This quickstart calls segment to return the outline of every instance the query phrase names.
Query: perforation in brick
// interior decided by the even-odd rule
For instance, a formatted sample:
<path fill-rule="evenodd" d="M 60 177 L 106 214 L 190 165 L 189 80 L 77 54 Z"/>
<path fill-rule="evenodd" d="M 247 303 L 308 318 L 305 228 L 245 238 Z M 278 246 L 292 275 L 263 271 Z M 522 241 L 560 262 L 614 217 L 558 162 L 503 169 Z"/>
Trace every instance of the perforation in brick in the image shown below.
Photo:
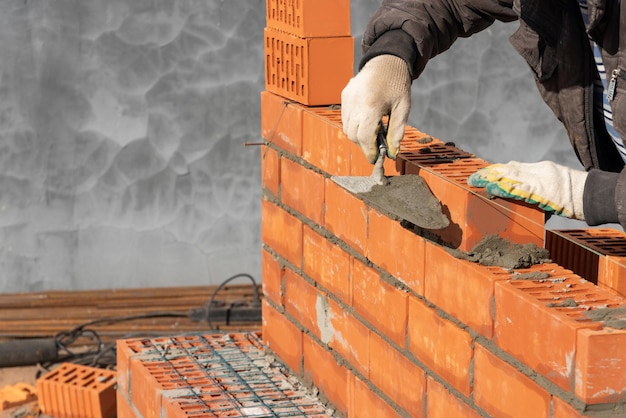
<path fill-rule="evenodd" d="M 586 322 L 591 320 L 584 314 L 592 309 L 611 308 L 623 306 L 623 298 L 598 288 L 594 284 L 567 270 L 555 271 L 553 264 L 543 268 L 539 267 L 533 271 L 543 271 L 550 274 L 550 277 L 543 280 L 510 280 L 511 285 L 518 289 L 549 305 L 555 310 L 575 320 Z M 575 306 L 558 306 L 564 304 L 568 298 L 575 302 Z"/>

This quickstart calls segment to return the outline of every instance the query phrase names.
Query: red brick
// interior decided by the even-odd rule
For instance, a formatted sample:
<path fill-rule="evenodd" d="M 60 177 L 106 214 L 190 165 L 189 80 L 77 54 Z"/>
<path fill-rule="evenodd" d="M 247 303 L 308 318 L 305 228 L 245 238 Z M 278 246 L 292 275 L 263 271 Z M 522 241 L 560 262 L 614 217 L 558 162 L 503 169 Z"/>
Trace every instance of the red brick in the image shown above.
<path fill-rule="evenodd" d="M 427 380 L 427 388 L 428 398 L 426 416 L 429 418 L 449 418 L 453 417 L 474 418 L 480 418 L 481 415 L 462 400 L 451 393 L 446 388 L 429 376 Z"/>
<path fill-rule="evenodd" d="M 325 223 L 327 229 L 354 248 L 364 254 L 367 236 L 367 208 L 364 202 L 335 183 L 331 179 L 326 179 L 326 195 L 325 200 L 326 204 Z"/>
<path fill-rule="evenodd" d="M 286 312 L 292 316 L 306 329 L 310 331 L 319 338 L 320 334 L 319 322 L 321 318 L 317 316 L 320 308 L 320 303 L 319 299 L 323 297 L 314 287 L 293 271 L 287 269 L 285 272 L 285 294 L 284 301 Z"/>
<path fill-rule="evenodd" d="M 271 254 L 264 250 L 262 250 L 262 286 L 264 297 L 269 299 L 278 306 L 282 306 L 283 301 L 281 288 L 283 275 L 284 271 L 276 259 Z"/>
<path fill-rule="evenodd" d="M 424 295 L 425 247 L 424 239 L 413 232 L 402 227 L 400 222 L 392 220 L 375 210 L 370 209 L 368 217 L 369 221 L 367 243 L 367 254 L 368 259 L 396 278 L 404 283 L 412 290 L 421 295 Z"/>
<path fill-rule="evenodd" d="M 469 187 L 466 183 L 467 177 L 489 163 L 475 158 L 466 158 L 450 163 L 437 164 L 427 167 L 420 167 L 410 163 L 405 163 L 405 174 L 417 174 L 422 176 L 435 196 L 442 202 L 443 210 L 449 217 L 451 225 L 440 231 L 433 232 L 444 241 L 463 251 L 470 251 L 485 235 L 498 235 L 512 242 L 519 243 L 533 243 L 542 247 L 544 235 L 545 213 L 534 206 L 507 199 L 491 199 L 486 196 L 484 189 Z"/>
<path fill-rule="evenodd" d="M 615 292 L 621 296 L 626 297 L 626 257 L 604 256 L 599 259 L 598 274 L 598 286 L 601 288 L 608 289 Z"/>
<path fill-rule="evenodd" d="M 361 148 L 355 143 L 351 143 L 350 147 L 351 157 L 350 176 L 369 176 L 372 174 L 374 166 L 367 159 Z M 386 158 L 384 167 L 385 169 L 389 167 L 389 164 L 393 164 Z M 384 175 L 391 175 L 386 170 Z"/>
<path fill-rule="evenodd" d="M 269 246 L 280 255 L 297 267 L 301 267 L 302 255 L 302 222 L 298 219 L 281 208 L 270 202 L 262 200 L 262 222 L 261 226 L 262 238 L 263 243 Z"/>
<path fill-rule="evenodd" d="M 425 259 L 429 261 L 425 263 L 425 298 L 485 337 L 491 338 L 493 334 L 493 319 L 492 315 L 495 282 L 510 277 L 510 274 L 500 267 L 489 267 L 456 258 L 444 248 L 440 246 L 427 241 L 425 245 Z"/>
<path fill-rule="evenodd" d="M 601 330 L 583 329 L 579 330 L 578 337 L 576 360 L 576 372 L 575 393 L 577 397 L 589 404 L 623 402 L 626 398 L 626 330 L 605 328 Z"/>
<path fill-rule="evenodd" d="M 333 405 L 339 412 L 345 415 L 348 409 L 348 371 L 336 361 L 331 353 L 319 345 L 307 335 L 303 335 L 304 340 L 303 344 L 304 348 L 304 373 L 305 379 L 310 379 L 320 391 Z"/>
<path fill-rule="evenodd" d="M 514 280 L 497 282 L 495 286 L 495 327 L 494 340 L 497 345 L 523 362 L 565 390 L 571 390 L 574 382 L 574 360 L 579 357 L 576 351 L 577 331 L 583 328 L 598 328 L 600 324 L 589 321 L 579 321 L 582 312 L 586 309 L 583 305 L 601 305 L 611 301 L 610 296 L 589 282 L 555 264 L 534 265 L 528 272 L 549 272 L 551 278 L 544 280 Z M 548 305 L 560 303 L 569 298 L 580 305 L 574 307 L 557 307 Z"/>
<path fill-rule="evenodd" d="M 372 333 L 370 340 L 370 381 L 388 397 L 413 416 L 423 416 L 426 387 L 426 379 L 424 371 L 376 334 Z"/>
<path fill-rule="evenodd" d="M 553 408 L 552 418 L 581 418 L 584 416 L 580 413 L 570 405 L 566 403 L 566 402 L 554 396 L 552 398 L 552 410 Z"/>
<path fill-rule="evenodd" d="M 3 386 L 5 387 L 0 388 L 0 412 L 9 410 L 25 404 L 33 402 L 37 400 L 37 389 L 31 385 L 26 383 L 19 382 L 14 384 Z"/>
<path fill-rule="evenodd" d="M 352 394 L 350 404 L 349 416 L 364 418 L 378 418 L 382 417 L 389 418 L 403 416 L 367 386 L 365 382 L 356 377 L 351 374 L 351 390 Z"/>
<path fill-rule="evenodd" d="M 409 297 L 408 347 L 413 355 L 463 394 L 469 397 L 470 391 L 470 364 L 473 353 L 471 336 L 453 323 L 439 316 L 436 311 L 415 297 Z"/>
<path fill-rule="evenodd" d="M 283 203 L 318 224 L 323 224 L 324 208 L 324 177 L 320 174 L 308 169 L 293 161 L 283 158 L 281 162 L 281 198 Z"/>
<path fill-rule="evenodd" d="M 44 414 L 61 418 L 65 417 L 84 416 L 96 418 L 113 418 L 116 414 L 116 372 L 92 367 L 69 363 L 63 363 L 57 368 L 45 374 L 37 380 L 37 390 L 39 406 Z"/>
<path fill-rule="evenodd" d="M 159 383 L 166 380 L 165 375 L 173 372 L 173 368 L 165 362 L 154 362 L 142 361 L 136 357 L 131 360 L 130 368 L 131 370 L 130 388 L 131 396 L 129 400 L 143 418 L 160 418 L 162 415 L 163 391 L 163 386 Z"/>
<path fill-rule="evenodd" d="M 379 273 L 355 259 L 353 263 L 352 274 L 353 296 L 353 306 L 356 312 L 388 338 L 400 346 L 404 345 L 406 333 L 408 308 L 407 304 L 408 294 L 403 291 L 380 279 Z"/>
<path fill-rule="evenodd" d="M 136 410 L 132 406 L 127 399 L 123 397 L 119 390 L 116 395 L 116 410 L 117 418 L 135 418 L 138 416 Z"/>
<path fill-rule="evenodd" d="M 261 133 L 263 138 L 289 153 L 295 156 L 300 156 L 302 151 L 302 106 L 292 103 L 288 99 L 264 90 L 261 94 Z"/>
<path fill-rule="evenodd" d="M 320 339 L 327 344 L 349 363 L 353 368 L 366 377 L 369 375 L 369 364 L 370 332 L 368 328 L 356 318 L 344 307 L 329 298 L 323 298 L 319 301 L 321 309 L 318 309 L 318 318 L 320 318 Z"/>
<path fill-rule="evenodd" d="M 550 413 L 550 396 L 547 392 L 518 370 L 491 353 L 481 345 L 476 345 L 475 351 L 474 374 L 474 402 L 489 414 L 497 417 L 526 418 L 530 417 L 537 418 L 548 418 Z"/>
<path fill-rule="evenodd" d="M 116 342 L 116 356 L 117 378 L 117 391 L 121 393 L 125 398 L 130 399 L 130 388 L 129 384 L 130 380 L 130 363 L 132 356 L 136 355 L 139 351 L 138 343 L 134 340 L 128 339 L 118 339 Z"/>
<path fill-rule="evenodd" d="M 273 196 L 278 197 L 279 193 L 280 177 L 280 157 L 276 151 L 268 146 L 266 146 L 261 150 L 262 164 L 262 188 L 270 192 Z"/>
<path fill-rule="evenodd" d="M 309 227 L 305 225 L 303 236 L 303 269 L 306 274 L 335 296 L 342 300 L 345 304 L 351 304 L 351 288 L 350 269 L 351 259 L 349 255 L 339 247 L 314 231 Z"/>
<path fill-rule="evenodd" d="M 551 259 L 558 264 L 573 271 L 587 280 L 597 284 L 601 288 L 609 289 L 623 296 L 626 295 L 626 233 L 610 228 L 583 228 L 585 229 L 555 230 L 546 231 L 546 248 L 550 251 Z"/>
<path fill-rule="evenodd" d="M 267 26 L 287 32 L 300 37 L 330 37 L 350 35 L 350 0 L 303 0 L 286 2 L 281 0 L 266 0 L 266 18 Z"/>
<path fill-rule="evenodd" d="M 341 92 L 353 75 L 354 39 L 350 36 L 319 38 L 302 38 L 271 28 L 265 28 L 264 33 L 265 68 L 265 86 L 267 90 L 304 104 L 313 106 L 337 104 L 341 103 Z"/>
<path fill-rule="evenodd" d="M 298 328 L 283 315 L 277 311 L 266 301 L 263 302 L 262 323 L 262 334 L 263 342 L 289 367 L 297 374 L 301 373 L 302 369 L 303 348 L 302 333 Z"/>
<path fill-rule="evenodd" d="M 323 171 L 331 175 L 344 176 L 350 175 L 351 147 L 350 143 L 343 133 L 341 125 L 341 117 L 340 110 L 333 110 L 322 108 L 306 108 L 303 117 L 303 145 L 302 156 L 308 162 Z"/>

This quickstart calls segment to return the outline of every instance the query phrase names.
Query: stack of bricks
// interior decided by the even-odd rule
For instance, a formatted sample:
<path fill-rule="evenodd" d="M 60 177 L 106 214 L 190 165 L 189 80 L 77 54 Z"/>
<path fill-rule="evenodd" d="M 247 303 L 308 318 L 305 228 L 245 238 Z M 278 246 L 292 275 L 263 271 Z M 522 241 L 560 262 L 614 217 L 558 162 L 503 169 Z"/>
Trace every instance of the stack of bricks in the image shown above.
<path fill-rule="evenodd" d="M 296 375 L 315 385 L 343 417 L 533 417 L 568 418 L 615 412 L 626 402 L 626 332 L 587 316 L 590 311 L 624 307 L 624 298 L 617 291 L 624 270 L 614 262 L 615 280 L 602 288 L 555 262 L 519 269 L 490 267 L 454 257 L 445 246 L 467 251 L 487 235 L 498 235 L 514 243 L 544 245 L 544 212 L 520 203 L 484 197 L 484 191 L 466 186 L 467 175 L 489 163 L 408 126 L 398 159 L 386 161 L 386 175 L 420 174 L 440 201 L 452 225 L 441 231 L 425 231 L 397 220 L 373 208 L 332 181 L 334 175 L 368 176 L 372 170 L 359 149 L 342 134 L 340 112 L 335 106 L 348 79 L 339 70 L 352 64 L 352 53 L 324 55 L 304 47 L 316 43 L 316 30 L 323 28 L 328 16 L 348 23 L 348 0 L 269 1 L 266 35 L 266 90 L 261 94 L 262 134 L 268 145 L 262 150 L 263 341 Z M 274 69 L 288 61 L 275 55 L 302 45 L 296 54 L 308 69 L 295 84 L 300 88 L 290 89 L 293 74 Z M 329 99 L 310 100 L 319 86 L 311 73 L 315 68 L 338 69 L 324 75 Z M 333 43 L 349 29 L 348 25 L 334 35 L 320 34 L 321 42 Z M 284 20 L 312 29 L 308 32 L 295 32 Z M 307 11 L 320 3 L 326 14 Z M 570 238 L 555 233 L 554 243 Z"/>

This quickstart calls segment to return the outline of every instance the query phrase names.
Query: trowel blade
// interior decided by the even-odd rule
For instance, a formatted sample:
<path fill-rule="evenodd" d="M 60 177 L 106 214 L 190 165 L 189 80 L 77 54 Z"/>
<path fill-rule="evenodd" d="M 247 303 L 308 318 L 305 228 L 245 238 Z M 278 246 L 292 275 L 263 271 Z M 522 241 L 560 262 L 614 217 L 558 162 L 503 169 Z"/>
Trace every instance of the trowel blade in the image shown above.
<path fill-rule="evenodd" d="M 434 195 L 423 178 L 417 175 L 401 175 L 388 177 L 388 184 L 383 185 L 379 184 L 371 177 L 332 176 L 331 179 L 347 190 L 355 194 L 370 206 L 404 220 L 424 229 L 444 229 L 451 223 L 442 211 L 441 203 Z"/>
<path fill-rule="evenodd" d="M 371 176 L 332 176 L 331 179 L 336 183 L 352 193 L 357 194 L 370 192 L 374 186 L 379 185 L 375 178 Z"/>

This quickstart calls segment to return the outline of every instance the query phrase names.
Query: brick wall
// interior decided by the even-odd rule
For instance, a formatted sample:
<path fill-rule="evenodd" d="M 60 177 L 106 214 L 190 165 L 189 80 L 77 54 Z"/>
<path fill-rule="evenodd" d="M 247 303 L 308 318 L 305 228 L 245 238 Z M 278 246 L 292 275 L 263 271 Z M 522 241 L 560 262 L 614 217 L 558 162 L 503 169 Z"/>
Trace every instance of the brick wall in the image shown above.
<path fill-rule="evenodd" d="M 464 184 L 468 174 L 489 163 L 409 126 L 397 161 L 386 161 L 386 175 L 419 174 L 424 178 L 452 221 L 444 231 L 426 231 L 394 221 L 331 181 L 331 175 L 369 175 L 372 169 L 357 146 L 346 139 L 341 130 L 340 110 L 330 105 L 339 103 L 339 94 L 349 77 L 340 71 L 323 77 L 336 77 L 322 99 L 309 100 L 317 86 L 304 84 L 301 88 L 286 89 L 295 73 L 276 78 L 269 69 L 276 63 L 276 43 L 268 42 L 268 32 L 292 45 L 311 45 L 317 42 L 347 42 L 345 28 L 331 34 L 304 33 L 280 25 L 268 17 L 266 33 L 266 91 L 261 95 L 262 133 L 268 145 L 262 150 L 263 341 L 297 375 L 318 387 L 322 394 L 345 416 L 493 417 L 573 417 L 613 412 L 626 400 L 626 332 L 589 319 L 586 312 L 623 306 L 620 257 L 600 256 L 599 277 L 611 272 L 611 280 L 599 278 L 600 287 L 557 262 L 516 270 L 488 267 L 453 257 L 441 244 L 467 251 L 487 234 L 497 234 L 513 242 L 544 245 L 544 214 L 533 207 L 509 201 L 486 199 L 482 191 Z M 352 67 L 352 52 L 344 56 L 320 54 L 306 61 L 311 68 Z M 304 27 L 316 27 L 306 18 L 317 19 L 318 13 L 305 14 L 312 1 L 278 3 L 298 6 Z M 555 232 L 551 243 L 572 242 L 568 234 Z M 337 10 L 347 14 L 346 1 L 336 1 Z M 531 280 L 528 274 L 546 273 L 550 278 Z M 268 0 L 268 14 L 276 4 Z M 558 259 L 567 259 L 566 251 Z"/>

